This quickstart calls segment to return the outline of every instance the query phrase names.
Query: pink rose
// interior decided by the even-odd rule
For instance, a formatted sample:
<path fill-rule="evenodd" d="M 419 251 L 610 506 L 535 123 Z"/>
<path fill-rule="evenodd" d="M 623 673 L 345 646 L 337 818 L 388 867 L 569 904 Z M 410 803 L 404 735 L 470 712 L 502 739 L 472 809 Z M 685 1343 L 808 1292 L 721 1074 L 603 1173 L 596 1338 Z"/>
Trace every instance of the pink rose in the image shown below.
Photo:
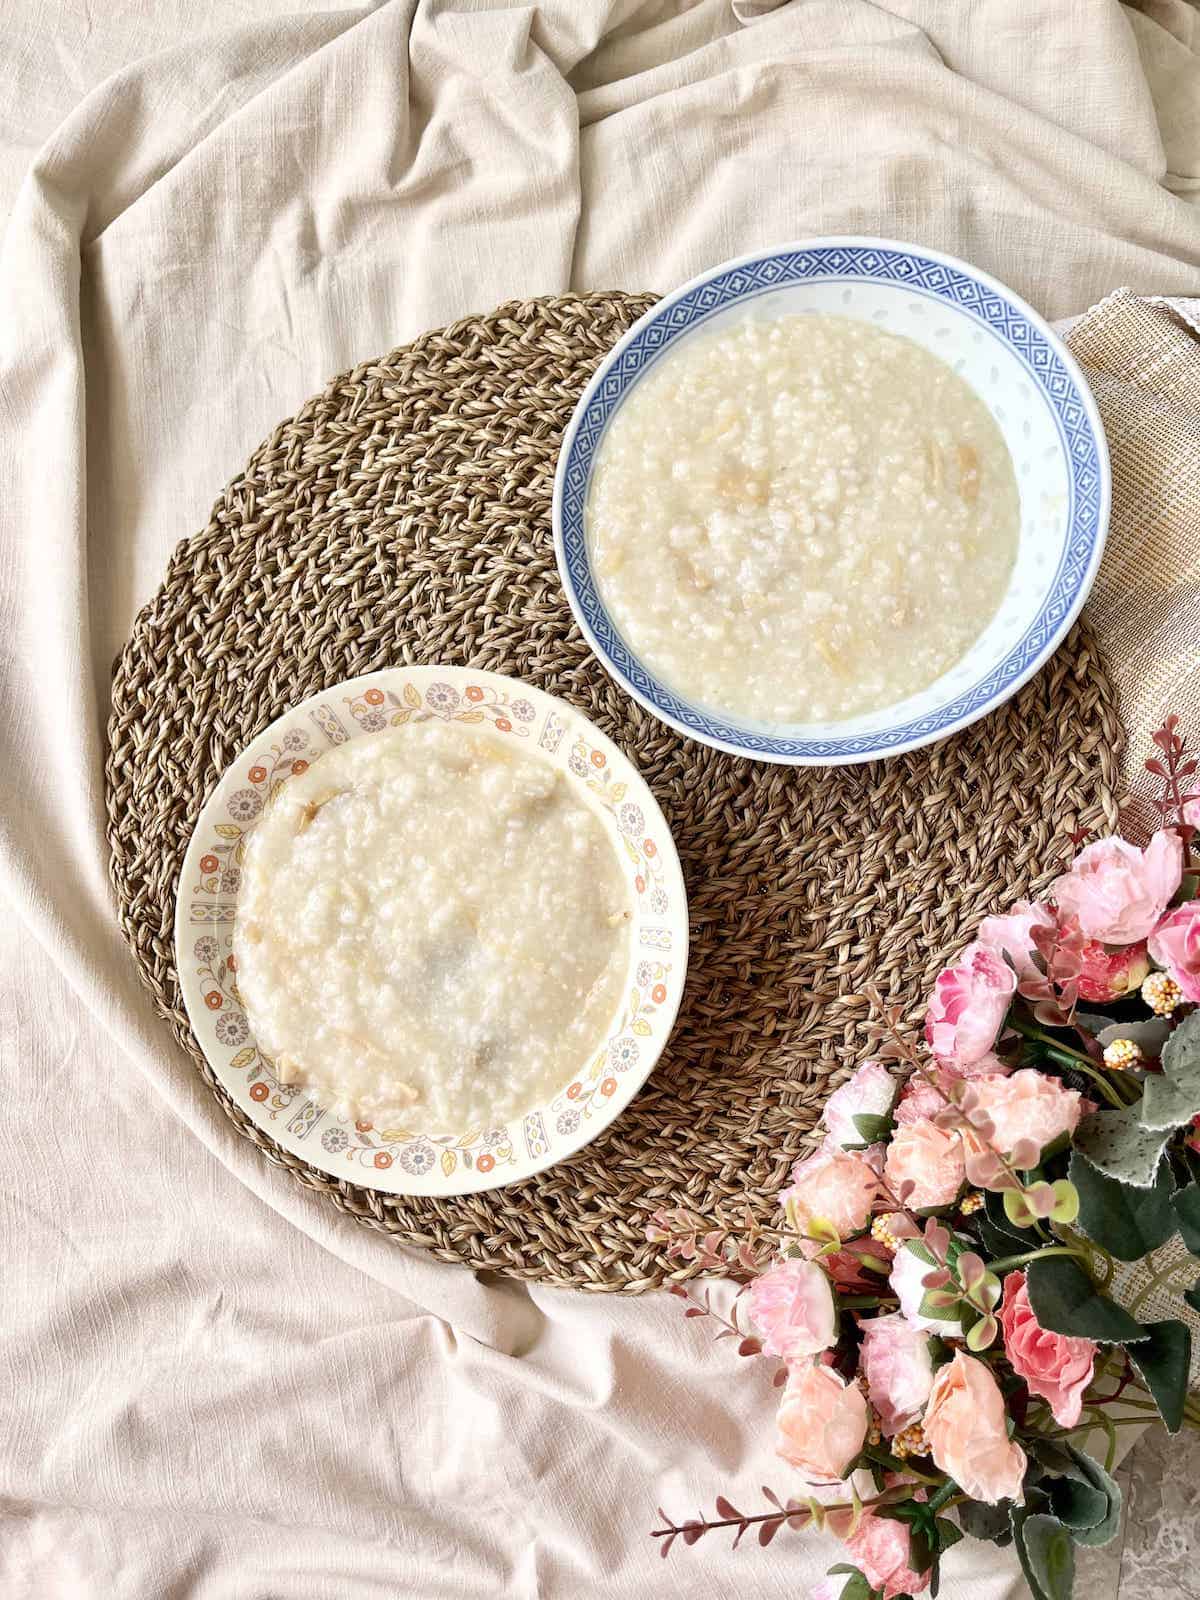
<path fill-rule="evenodd" d="M 867 1381 L 869 1398 L 879 1416 L 882 1432 L 890 1438 L 920 1419 L 929 1396 L 934 1372 L 929 1334 L 909 1321 L 900 1313 L 891 1313 L 863 1322 L 859 1369 Z"/>
<path fill-rule="evenodd" d="M 1193 900 L 1185 903 L 1168 912 L 1154 929 L 1149 941 L 1149 954 L 1178 983 L 1186 1000 L 1200 1003 L 1200 901 Z"/>
<path fill-rule="evenodd" d="M 814 1482 L 832 1482 L 844 1479 L 851 1464 L 862 1449 L 869 1423 L 868 1399 L 857 1384 L 848 1385 L 832 1367 L 807 1362 L 791 1369 L 779 1408 L 777 1453 Z"/>
<path fill-rule="evenodd" d="M 1046 907 L 1038 903 L 1022 900 L 1008 914 L 990 916 L 981 923 L 977 937 L 979 943 L 1008 958 L 1015 970 L 1018 991 L 1032 998 L 1043 998 L 1049 993 L 1046 977 L 1036 962 L 1032 931 L 1036 927 L 1051 930 L 1056 926 L 1055 919 Z"/>
<path fill-rule="evenodd" d="M 835 1342 L 837 1334 L 837 1315 L 830 1281 L 820 1266 L 811 1261 L 790 1259 L 777 1263 L 753 1281 L 749 1291 L 749 1307 L 751 1319 L 762 1338 L 764 1349 L 789 1363 L 824 1351 Z"/>
<path fill-rule="evenodd" d="M 896 1128 L 885 1158 L 884 1177 L 893 1194 L 913 1209 L 924 1210 L 949 1206 L 957 1199 L 965 1179 L 964 1157 L 961 1139 L 957 1131 L 941 1129 L 929 1120 L 901 1124 Z M 910 1194 L 902 1194 L 902 1186 L 910 1181 L 915 1186 Z"/>
<path fill-rule="evenodd" d="M 964 1070 L 992 1051 L 1016 987 L 1016 974 L 995 950 L 978 942 L 969 945 L 956 964 L 939 973 L 927 1013 L 925 1030 L 927 1042 L 938 1057 Z"/>
<path fill-rule="evenodd" d="M 1005 1277 L 1002 1303 L 998 1314 L 1003 1331 L 1005 1351 L 1016 1373 L 1024 1379 L 1031 1393 L 1046 1399 L 1059 1426 L 1073 1428 L 1080 1420 L 1083 1394 L 1092 1381 L 1097 1346 L 1088 1339 L 1065 1336 L 1043 1329 L 1037 1321 L 1029 1299 L 1024 1271 L 1012 1271 Z"/>
<path fill-rule="evenodd" d="M 973 1109 L 984 1111 L 991 1120 L 993 1130 L 987 1142 L 1004 1156 L 1010 1154 L 1019 1140 L 1028 1139 L 1042 1151 L 1062 1135 L 1073 1133 L 1083 1113 L 1083 1096 L 1057 1079 L 1031 1068 L 1025 1068 L 1008 1075 L 987 1076 L 971 1080 L 971 1104 Z M 970 1133 L 966 1134 L 967 1153 L 967 1176 L 974 1182 L 972 1157 L 980 1145 Z"/>
<path fill-rule="evenodd" d="M 936 1465 L 953 1479 L 968 1497 L 993 1505 L 1004 1499 L 1021 1500 L 1026 1457 L 1022 1449 L 1008 1438 L 1004 1398 L 988 1366 L 958 1350 L 951 1361 L 936 1372 L 922 1427 Z"/>
<path fill-rule="evenodd" d="M 1077 982 L 1079 997 L 1087 1001 L 1104 1004 L 1118 999 L 1140 987 L 1150 968 L 1146 943 L 1142 941 L 1110 953 L 1101 942 L 1090 940 L 1084 944 L 1081 953 L 1082 964 Z"/>
<path fill-rule="evenodd" d="M 908 1323 L 919 1330 L 926 1330 L 937 1334 L 944 1338 L 962 1338 L 963 1332 L 960 1321 L 955 1318 L 923 1315 L 921 1307 L 925 1293 L 924 1278 L 936 1270 L 936 1264 L 928 1259 L 928 1253 L 920 1240 L 902 1242 L 895 1253 L 889 1283 L 899 1302 L 901 1312 Z"/>
<path fill-rule="evenodd" d="M 1060 911 L 1075 918 L 1086 938 L 1114 945 L 1128 945 L 1147 938 L 1180 884 L 1182 869 L 1182 844 L 1176 832 L 1161 829 L 1143 852 L 1121 838 L 1106 838 L 1086 847 L 1078 856 L 1069 872 L 1056 880 L 1051 894 Z"/>
<path fill-rule="evenodd" d="M 811 1231 L 814 1221 L 829 1221 L 843 1239 L 866 1230 L 879 1189 L 878 1176 L 864 1156 L 843 1151 L 827 1143 L 818 1152 L 793 1166 L 792 1185 L 781 1194 L 781 1204 L 792 1203 L 797 1223 L 802 1231 Z"/>
<path fill-rule="evenodd" d="M 857 1530 L 845 1543 L 849 1557 L 876 1591 L 887 1600 L 902 1594 L 916 1594 L 927 1586 L 931 1575 L 929 1569 L 920 1574 L 912 1570 L 910 1536 L 905 1524 L 865 1511 L 861 1518 Z"/>
<path fill-rule="evenodd" d="M 859 1067 L 850 1079 L 832 1094 L 826 1103 L 822 1117 L 829 1141 L 841 1147 L 868 1144 L 873 1141 L 865 1138 L 854 1122 L 855 1116 L 886 1117 L 891 1111 L 898 1088 L 897 1081 L 882 1063 L 871 1061 Z"/>

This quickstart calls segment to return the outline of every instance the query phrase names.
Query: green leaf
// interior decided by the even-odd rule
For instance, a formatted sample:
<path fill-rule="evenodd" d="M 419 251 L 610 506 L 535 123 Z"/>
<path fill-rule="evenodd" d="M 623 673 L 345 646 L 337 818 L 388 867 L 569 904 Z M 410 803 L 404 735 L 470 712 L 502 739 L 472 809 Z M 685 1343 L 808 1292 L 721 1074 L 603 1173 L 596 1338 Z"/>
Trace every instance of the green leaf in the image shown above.
<path fill-rule="evenodd" d="M 1016 1546 L 1022 1569 L 1035 1600 L 1071 1600 L 1074 1583 L 1074 1559 L 1072 1539 L 1068 1530 L 1055 1516 L 1014 1507 L 1011 1516 Z"/>
<path fill-rule="evenodd" d="M 1185 1246 L 1191 1254 L 1200 1256 L 1200 1184 L 1193 1183 L 1178 1191 L 1173 1197 L 1171 1202 L 1177 1218 L 1177 1224 Z"/>
<path fill-rule="evenodd" d="M 1023 1247 L 1028 1246 L 1028 1233 L 1021 1227 L 1013 1223 L 1006 1213 L 1003 1195 L 989 1190 L 985 1195 L 984 1212 L 975 1214 L 976 1218 L 984 1214 L 992 1227 Z M 1015 1253 L 1011 1245 L 999 1254 L 1010 1254 Z"/>
<path fill-rule="evenodd" d="M 1099 1293 L 1075 1258 L 1063 1256 L 1043 1256 L 1029 1263 L 1026 1268 L 1026 1284 L 1035 1318 L 1045 1330 L 1086 1338 L 1103 1343 L 1124 1343 L 1144 1337 L 1143 1328 L 1115 1303 Z"/>
<path fill-rule="evenodd" d="M 1013 1226 L 1028 1229 L 1034 1226 L 1039 1219 L 1028 1203 L 1023 1192 L 1016 1190 L 1009 1190 L 1004 1192 L 1003 1201 L 1006 1218 Z M 1024 1242 L 1028 1245 L 1028 1235 Z"/>
<path fill-rule="evenodd" d="M 1175 1186 L 1169 1163 L 1161 1159 L 1153 1186 L 1149 1188 L 1134 1187 L 1100 1172 L 1087 1158 L 1077 1151 L 1072 1154 L 1070 1166 L 1071 1179 L 1079 1195 L 1080 1208 L 1078 1222 L 1080 1231 L 1122 1261 L 1140 1260 L 1172 1236 L 1179 1223 L 1170 1200 Z"/>
<path fill-rule="evenodd" d="M 875 1592 L 868 1580 L 858 1569 L 850 1569 L 852 1573 L 840 1593 L 839 1600 L 873 1600 Z M 837 1574 L 847 1570 L 840 1565 L 830 1569 L 830 1573 Z"/>
<path fill-rule="evenodd" d="M 964 1537 L 964 1531 L 947 1518 L 937 1518 L 934 1525 L 940 1549 L 944 1551 L 950 1549 Z"/>
<path fill-rule="evenodd" d="M 1115 1110 L 1098 1111 L 1081 1120 L 1073 1143 L 1102 1173 L 1138 1187 L 1151 1187 L 1169 1132 L 1147 1130 L 1140 1122 L 1141 1102 Z"/>
<path fill-rule="evenodd" d="M 1018 1253 L 1018 1245 L 1010 1232 L 1003 1232 L 994 1225 L 989 1217 L 982 1209 L 971 1215 L 966 1221 L 966 1226 L 975 1233 L 986 1256 L 995 1259 Z M 1028 1245 L 1028 1237 L 1019 1242 L 1023 1245 Z"/>
<path fill-rule="evenodd" d="M 886 1138 L 893 1126 L 893 1118 L 889 1115 L 863 1113 L 854 1115 L 852 1120 L 856 1129 L 869 1146 Z"/>
<path fill-rule="evenodd" d="M 909 1559 L 914 1572 L 924 1572 L 929 1570 L 933 1563 L 934 1553 L 933 1543 L 924 1527 L 914 1524 L 909 1529 Z"/>
<path fill-rule="evenodd" d="M 1162 1074 L 1148 1076 L 1145 1083 L 1141 1120 L 1144 1127 L 1157 1132 L 1169 1132 L 1187 1123 L 1200 1112 L 1200 1012 L 1193 1012 L 1174 1030 L 1161 1051 Z"/>
<path fill-rule="evenodd" d="M 956 1508 L 956 1515 L 963 1532 L 970 1537 L 1003 1545 L 1011 1542 L 1012 1532 L 1009 1516 L 1008 1503 L 993 1506 L 982 1502 L 967 1501 Z"/>
<path fill-rule="evenodd" d="M 1169 1432 L 1177 1433 L 1182 1425 L 1184 1404 L 1186 1399 L 1191 1350 L 1191 1331 L 1185 1323 L 1175 1318 L 1145 1324 L 1143 1339 L 1129 1348 L 1128 1354 L 1155 1402 Z"/>
<path fill-rule="evenodd" d="M 1075 1223 L 1079 1215 L 1080 1201 L 1078 1193 L 1073 1183 L 1066 1179 L 1057 1179 L 1051 1186 L 1055 1199 L 1053 1208 L 1050 1214 L 1050 1221 L 1065 1226 L 1070 1226 Z"/>

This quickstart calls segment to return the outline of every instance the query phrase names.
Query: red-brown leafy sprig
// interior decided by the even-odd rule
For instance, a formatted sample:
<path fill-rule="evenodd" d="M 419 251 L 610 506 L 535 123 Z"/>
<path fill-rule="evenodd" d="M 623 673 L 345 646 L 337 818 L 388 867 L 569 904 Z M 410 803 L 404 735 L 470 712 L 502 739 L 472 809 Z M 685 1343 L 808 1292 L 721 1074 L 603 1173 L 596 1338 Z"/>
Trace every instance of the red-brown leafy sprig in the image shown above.
<path fill-rule="evenodd" d="M 1192 786 L 1200 764 L 1187 750 L 1187 739 L 1178 732 L 1179 717 L 1172 713 L 1152 736 L 1153 742 L 1162 753 L 1162 758 L 1152 757 L 1145 762 L 1146 771 L 1162 781 L 1163 792 L 1154 802 L 1159 812 L 1162 826 L 1175 828 L 1183 841 L 1186 858 L 1191 862 L 1191 846 L 1196 833 L 1196 827 L 1185 819 L 1185 807 L 1200 800 L 1200 790 Z"/>

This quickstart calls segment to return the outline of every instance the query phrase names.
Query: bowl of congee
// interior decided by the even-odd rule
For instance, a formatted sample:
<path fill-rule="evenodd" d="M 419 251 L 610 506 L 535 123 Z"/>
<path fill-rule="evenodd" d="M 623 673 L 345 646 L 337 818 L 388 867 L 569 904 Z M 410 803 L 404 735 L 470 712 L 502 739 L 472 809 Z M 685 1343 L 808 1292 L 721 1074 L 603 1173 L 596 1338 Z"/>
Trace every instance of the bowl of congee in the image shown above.
<path fill-rule="evenodd" d="M 1110 506 L 1109 462 L 1099 415 L 1079 369 L 1057 336 L 1029 306 L 985 273 L 933 250 L 870 238 L 815 239 L 744 257 L 709 271 L 658 302 L 609 353 L 582 396 L 564 436 L 553 499 L 556 552 L 565 591 L 580 627 L 606 669 L 657 717 L 695 739 L 734 753 L 780 763 L 824 765 L 873 761 L 953 734 L 1006 701 L 1055 651 L 1083 604 L 1101 557 Z"/>

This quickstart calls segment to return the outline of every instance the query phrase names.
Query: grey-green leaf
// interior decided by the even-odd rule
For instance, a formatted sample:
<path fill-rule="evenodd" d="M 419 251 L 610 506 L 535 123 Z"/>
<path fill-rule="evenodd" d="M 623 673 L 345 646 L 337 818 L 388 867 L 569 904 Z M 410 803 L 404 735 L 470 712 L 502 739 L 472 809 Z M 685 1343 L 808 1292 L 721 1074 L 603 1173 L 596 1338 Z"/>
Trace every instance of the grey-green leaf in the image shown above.
<path fill-rule="evenodd" d="M 1137 1044 L 1147 1059 L 1157 1059 L 1171 1033 L 1171 1026 L 1166 1019 L 1153 1018 L 1143 1021 L 1113 1023 L 1103 1028 L 1096 1036 L 1099 1044 L 1104 1047 L 1119 1040 L 1130 1040 Z"/>
<path fill-rule="evenodd" d="M 1097 1342 L 1124 1344 L 1144 1337 L 1142 1326 L 1113 1301 L 1099 1293 L 1075 1258 L 1063 1256 L 1044 1256 L 1031 1261 L 1026 1268 L 1026 1284 L 1035 1318 L 1043 1328 L 1066 1335 L 1092 1339 Z"/>
<path fill-rule="evenodd" d="M 1128 1354 L 1155 1402 L 1169 1432 L 1177 1433 L 1182 1425 L 1184 1405 L 1186 1400 L 1191 1349 L 1191 1332 L 1186 1324 L 1176 1318 L 1144 1324 L 1144 1338 L 1129 1347 Z"/>
<path fill-rule="evenodd" d="M 1170 1202 L 1175 1186 L 1169 1162 L 1161 1159 L 1153 1186 L 1149 1188 L 1134 1187 L 1099 1171 L 1089 1159 L 1074 1150 L 1068 1174 L 1078 1193 L 1080 1208 L 1077 1227 L 1089 1238 L 1123 1261 L 1139 1260 L 1170 1238 L 1177 1230 L 1178 1218 Z"/>
<path fill-rule="evenodd" d="M 1082 1151 L 1098 1170 L 1123 1182 L 1147 1189 L 1153 1184 L 1162 1152 L 1170 1131 L 1151 1131 L 1142 1126 L 1140 1119 L 1142 1104 L 1138 1103 L 1118 1110 L 1097 1111 L 1084 1118 L 1080 1124 L 1074 1140 L 1075 1148 Z"/>
<path fill-rule="evenodd" d="M 1072 1528 L 1075 1543 L 1091 1546 L 1099 1546 L 1109 1543 L 1119 1531 L 1122 1503 L 1121 1488 L 1098 1462 L 1069 1443 L 1066 1447 L 1075 1468 L 1070 1478 L 1061 1478 L 1051 1487 L 1051 1501 L 1054 1511 L 1065 1524 Z M 1098 1510 L 1094 1521 L 1073 1520 L 1068 1510 L 1080 1519 Z"/>
<path fill-rule="evenodd" d="M 975 1501 L 968 1501 L 957 1507 L 955 1513 L 964 1532 L 970 1537 L 1003 1545 L 1011 1541 L 1012 1536 L 1007 1503 L 995 1506 Z"/>
<path fill-rule="evenodd" d="M 1162 1073 L 1148 1076 L 1145 1083 L 1141 1119 L 1144 1128 L 1158 1132 L 1169 1132 L 1187 1123 L 1200 1112 L 1200 1012 L 1193 1012 L 1173 1032 L 1161 1051 Z"/>
<path fill-rule="evenodd" d="M 1014 1507 L 1012 1521 L 1016 1545 L 1022 1568 L 1035 1600 L 1071 1600 L 1074 1583 L 1074 1559 L 1072 1538 L 1068 1530 L 1055 1516 L 1044 1513 L 1029 1513 Z"/>
<path fill-rule="evenodd" d="M 1173 1197 L 1172 1202 L 1181 1236 L 1186 1247 L 1191 1254 L 1200 1256 L 1200 1184 L 1192 1183 L 1177 1192 Z"/>

